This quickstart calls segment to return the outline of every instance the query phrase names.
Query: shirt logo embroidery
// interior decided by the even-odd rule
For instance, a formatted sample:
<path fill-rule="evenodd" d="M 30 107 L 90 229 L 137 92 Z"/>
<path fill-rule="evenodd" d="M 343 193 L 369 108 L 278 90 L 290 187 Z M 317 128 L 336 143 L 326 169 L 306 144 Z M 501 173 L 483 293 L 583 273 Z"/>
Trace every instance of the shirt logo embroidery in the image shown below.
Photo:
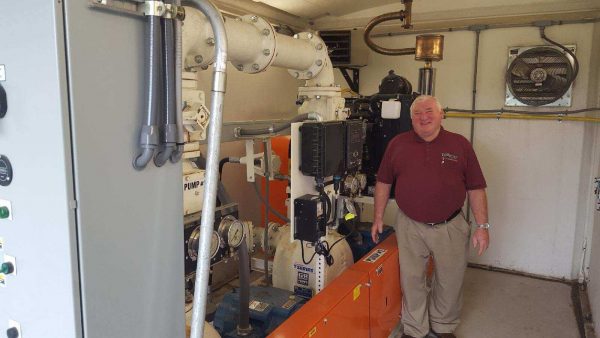
<path fill-rule="evenodd" d="M 441 153 L 442 164 L 443 163 L 446 161 L 449 161 L 458 162 L 458 156 L 453 154 L 444 152 L 445 153 Z"/>

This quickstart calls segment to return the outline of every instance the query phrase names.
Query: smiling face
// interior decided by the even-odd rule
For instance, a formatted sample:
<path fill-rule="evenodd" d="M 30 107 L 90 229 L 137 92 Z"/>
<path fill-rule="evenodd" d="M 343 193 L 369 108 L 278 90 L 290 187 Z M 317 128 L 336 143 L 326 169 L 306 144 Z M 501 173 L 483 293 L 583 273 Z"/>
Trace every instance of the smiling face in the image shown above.
<path fill-rule="evenodd" d="M 443 111 L 438 106 L 433 98 L 428 98 L 416 102 L 413 106 L 411 116 L 413 128 L 419 137 L 428 142 L 436 138 L 441 128 L 441 123 L 443 116 Z"/>

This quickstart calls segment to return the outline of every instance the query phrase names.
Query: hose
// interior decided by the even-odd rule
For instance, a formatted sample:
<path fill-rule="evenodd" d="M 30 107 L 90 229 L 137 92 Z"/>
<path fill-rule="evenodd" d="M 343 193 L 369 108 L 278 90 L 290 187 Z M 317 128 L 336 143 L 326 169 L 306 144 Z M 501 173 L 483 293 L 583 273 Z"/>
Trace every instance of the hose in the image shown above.
<path fill-rule="evenodd" d="M 146 115 L 146 121 L 141 130 L 140 135 L 140 147 L 142 152 L 133 160 L 133 165 L 136 170 L 143 170 L 152 158 L 153 154 L 159 143 L 159 136 L 157 122 L 157 114 L 159 107 L 159 92 L 160 72 L 159 68 L 161 53 L 161 39 L 160 18 L 153 16 L 147 16 L 145 49 L 146 55 L 146 80 L 147 88 L 145 101 Z"/>
<path fill-rule="evenodd" d="M 164 81 L 163 88 L 163 102 L 164 106 L 162 111 L 164 115 L 162 135 L 162 148 L 154 158 L 154 163 L 159 168 L 167 162 L 176 148 L 177 134 L 176 115 L 181 113 L 176 112 L 175 102 L 177 101 L 175 94 L 175 56 L 173 19 L 162 18 L 163 40 L 163 77 Z M 172 0 L 166 0 L 165 4 L 172 4 Z"/>
<path fill-rule="evenodd" d="M 239 281 L 240 285 L 239 302 L 239 314 L 237 330 L 239 336 L 247 335 L 252 329 L 250 322 L 249 306 L 250 296 L 250 264 L 249 253 L 246 241 L 246 237 L 245 235 L 238 250 L 239 260 Z"/>
<path fill-rule="evenodd" d="M 182 93 L 182 24 L 181 20 L 177 19 L 174 21 L 175 45 L 175 108 L 177 132 L 177 146 L 170 159 L 172 163 L 176 163 L 181 160 L 184 150 L 184 132 L 182 110 L 183 112 Z M 181 0 L 174 0 L 173 2 L 175 6 L 181 6 Z"/>

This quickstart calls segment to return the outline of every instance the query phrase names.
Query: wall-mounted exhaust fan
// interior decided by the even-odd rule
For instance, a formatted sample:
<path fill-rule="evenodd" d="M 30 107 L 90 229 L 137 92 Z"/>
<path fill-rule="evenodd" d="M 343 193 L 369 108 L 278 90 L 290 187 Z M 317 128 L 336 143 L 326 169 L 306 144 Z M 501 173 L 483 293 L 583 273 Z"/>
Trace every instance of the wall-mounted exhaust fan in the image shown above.
<path fill-rule="evenodd" d="M 571 106 L 571 99 L 572 83 L 577 74 L 574 57 L 560 48 L 553 46 L 537 46 L 535 47 L 517 47 L 509 49 L 508 69 L 506 75 L 506 106 Z M 564 46 L 574 53 L 576 46 Z"/>

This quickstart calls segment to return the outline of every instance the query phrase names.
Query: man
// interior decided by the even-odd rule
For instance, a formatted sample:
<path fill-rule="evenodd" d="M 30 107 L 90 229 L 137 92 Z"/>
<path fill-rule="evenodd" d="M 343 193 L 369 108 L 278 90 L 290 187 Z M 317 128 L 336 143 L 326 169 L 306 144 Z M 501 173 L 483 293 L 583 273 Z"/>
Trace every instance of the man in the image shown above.
<path fill-rule="evenodd" d="M 413 130 L 399 135 L 390 141 L 379 169 L 375 191 L 374 220 L 371 231 L 373 241 L 378 242 L 378 234 L 382 233 L 384 211 L 394 182 L 396 203 L 400 209 L 396 221 L 396 234 L 398 243 L 403 297 L 402 320 L 404 331 L 402 338 L 425 337 L 431 331 L 442 338 L 454 338 L 453 332 L 459 324 L 462 298 L 462 283 L 467 264 L 467 256 L 470 228 L 463 216 L 461 209 L 467 194 L 477 227 L 472 237 L 473 246 L 478 248 L 479 256 L 487 249 L 489 243 L 486 189 L 486 183 L 471 144 L 462 136 L 445 130 L 441 125 L 443 113 L 440 103 L 435 97 L 423 95 L 418 97 L 410 107 Z M 430 254 L 433 258 L 435 267 L 430 296 L 426 284 L 426 267 Z"/>

